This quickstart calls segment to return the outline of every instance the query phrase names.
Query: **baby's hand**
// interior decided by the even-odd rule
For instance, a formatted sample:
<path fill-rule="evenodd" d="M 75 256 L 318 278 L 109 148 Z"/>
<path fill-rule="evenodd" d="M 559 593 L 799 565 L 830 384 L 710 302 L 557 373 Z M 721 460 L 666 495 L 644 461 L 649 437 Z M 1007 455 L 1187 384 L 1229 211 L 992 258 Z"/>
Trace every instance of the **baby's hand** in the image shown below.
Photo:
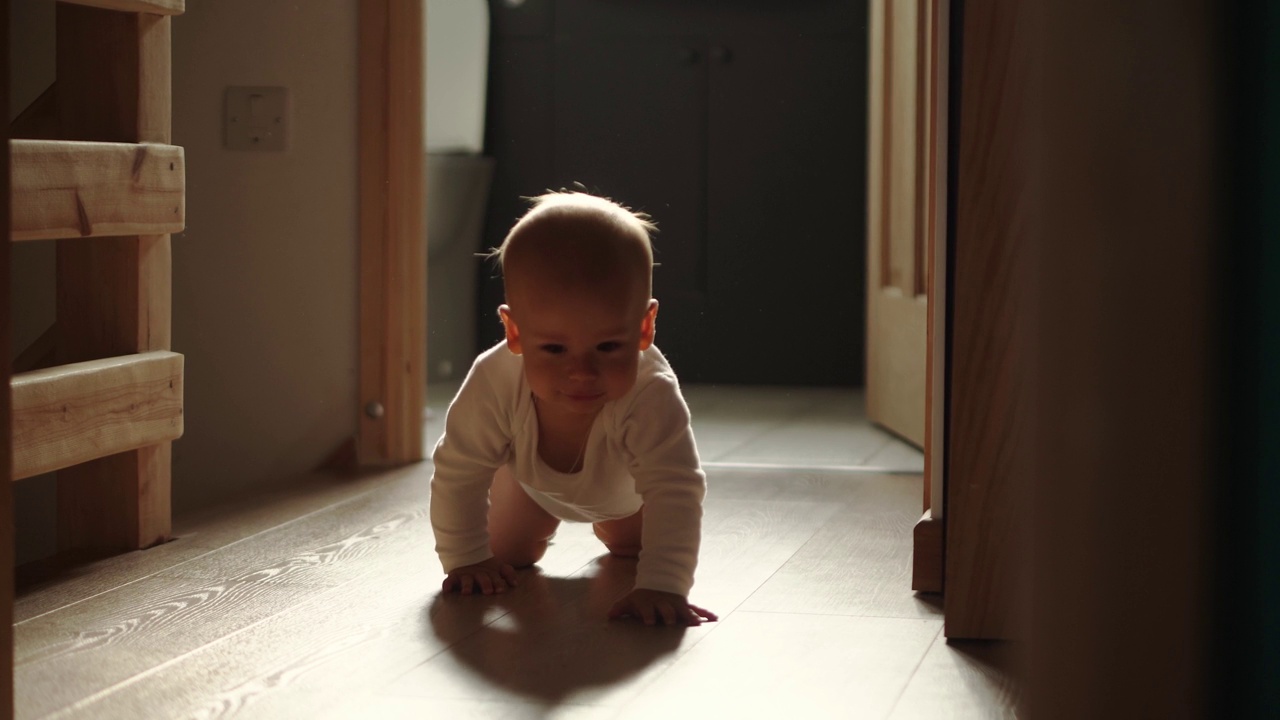
<path fill-rule="evenodd" d="M 500 562 L 493 557 L 482 562 L 457 568 L 448 573 L 441 588 L 445 592 L 452 592 L 456 587 L 462 595 L 470 595 L 477 586 L 480 592 L 486 595 L 505 592 L 509 585 L 513 587 L 518 584 L 515 571 L 512 565 Z"/>
<path fill-rule="evenodd" d="M 660 620 L 667 625 L 700 625 L 704 620 L 713 622 L 719 619 L 716 615 L 706 610 L 688 603 L 685 597 L 674 593 L 648 589 L 636 588 L 613 605 L 608 614 L 610 620 L 628 617 L 634 617 L 651 626 Z"/>

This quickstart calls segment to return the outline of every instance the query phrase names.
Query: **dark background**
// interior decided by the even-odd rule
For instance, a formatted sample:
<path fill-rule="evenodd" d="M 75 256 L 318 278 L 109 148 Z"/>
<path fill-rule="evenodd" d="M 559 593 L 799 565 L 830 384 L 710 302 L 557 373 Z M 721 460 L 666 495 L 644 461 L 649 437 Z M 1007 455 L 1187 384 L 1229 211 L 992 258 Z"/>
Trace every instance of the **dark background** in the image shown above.
<path fill-rule="evenodd" d="M 492 0 L 486 153 L 495 158 L 496 166 L 482 249 L 496 247 L 527 205 L 521 198 L 577 184 L 649 214 L 657 221 L 655 293 L 661 304 L 657 342 L 684 381 L 746 384 L 863 385 L 865 316 L 865 189 L 866 9 L 864 0 L 735 1 L 689 0 L 529 0 L 513 8 L 504 0 Z M 494 310 L 503 297 L 497 270 L 485 263 L 479 268 L 477 352 L 502 338 Z"/>

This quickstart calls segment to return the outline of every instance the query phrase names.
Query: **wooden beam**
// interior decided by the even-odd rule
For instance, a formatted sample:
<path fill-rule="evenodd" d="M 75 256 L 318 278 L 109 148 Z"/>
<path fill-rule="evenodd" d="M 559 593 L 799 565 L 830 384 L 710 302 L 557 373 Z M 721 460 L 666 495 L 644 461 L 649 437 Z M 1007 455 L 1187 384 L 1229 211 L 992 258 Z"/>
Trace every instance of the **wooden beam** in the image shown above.
<path fill-rule="evenodd" d="M 0 467 L 9 477 L 0 476 L 0 720 L 11 720 L 14 715 L 14 647 L 13 619 L 15 554 L 15 520 L 13 508 L 11 433 L 11 399 L 9 393 L 0 393 Z M 10 93 L 10 18 L 8 0 L 0 5 L 0 104 L 7 112 Z M 0 223 L 8 224 L 11 203 L 9 161 L 7 154 L 0 153 Z M 0 242 L 0 298 L 11 298 L 10 256 L 12 249 L 10 243 Z M 12 325 L 11 312 L 0 312 L 0 358 L 10 358 Z M 10 372 L 8 363 L 0 363 L 0 387 L 8 387 Z M 8 141 L 8 130 L 2 140 Z"/>
<path fill-rule="evenodd" d="M 185 165 L 183 148 L 169 145 L 30 140 L 11 140 L 12 198 L 11 238 L 16 241 L 87 237 L 166 234 L 183 230 L 185 223 Z"/>
<path fill-rule="evenodd" d="M 60 135 L 90 141 L 170 144 L 171 71 L 170 67 L 171 17 L 147 13 L 128 13 L 57 3 L 57 77 Z M 58 361 L 64 364 L 129 354 L 170 349 L 171 246 L 168 234 L 60 240 L 57 251 Z M 61 552 L 100 553 L 142 548 L 164 541 L 170 534 L 171 445 L 166 442 L 92 461 L 58 471 L 58 545 Z"/>
<path fill-rule="evenodd" d="M 54 139 L 58 137 L 57 83 L 51 85 L 10 123 L 10 138 L 43 139 Z"/>
<path fill-rule="evenodd" d="M 57 0 L 69 4 L 125 12 L 149 13 L 159 15 L 179 15 L 185 12 L 185 0 Z"/>
<path fill-rule="evenodd" d="M 423 123 L 422 0 L 361 0 L 359 14 L 360 316 L 360 394 L 356 457 L 361 465 L 404 463 L 424 459 L 423 410 L 425 406 L 426 260 L 423 205 Z"/>
<path fill-rule="evenodd" d="M 92 460 L 178 438 L 183 432 L 183 356 L 166 350 L 59 366 L 12 376 L 13 467 L 15 480 L 58 470 Z"/>

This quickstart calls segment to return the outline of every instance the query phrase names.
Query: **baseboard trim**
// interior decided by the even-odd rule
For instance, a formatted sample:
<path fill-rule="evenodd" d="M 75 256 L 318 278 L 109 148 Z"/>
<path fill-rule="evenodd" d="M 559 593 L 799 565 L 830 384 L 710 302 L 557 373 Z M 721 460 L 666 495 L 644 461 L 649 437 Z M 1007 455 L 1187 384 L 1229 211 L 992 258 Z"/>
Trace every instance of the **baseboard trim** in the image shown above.
<path fill-rule="evenodd" d="M 942 518 L 934 519 L 931 510 L 927 510 L 914 526 L 913 537 L 913 566 L 912 589 L 917 592 L 942 593 L 944 582 L 944 524 Z"/>

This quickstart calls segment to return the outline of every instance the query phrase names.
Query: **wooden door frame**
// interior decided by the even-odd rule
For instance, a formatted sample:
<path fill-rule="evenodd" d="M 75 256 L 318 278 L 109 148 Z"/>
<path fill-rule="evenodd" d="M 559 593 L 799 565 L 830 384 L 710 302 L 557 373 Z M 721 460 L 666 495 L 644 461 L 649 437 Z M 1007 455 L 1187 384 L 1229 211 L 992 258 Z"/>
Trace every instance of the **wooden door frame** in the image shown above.
<path fill-rule="evenodd" d="M 10 295 L 10 266 L 11 242 L 7 236 L 0 245 L 0 296 L 6 299 L 5 310 L 0 316 L 0 356 L 6 360 L 0 364 L 0 384 L 5 390 L 0 396 L 0 467 L 6 468 L 0 495 L 0 720 L 8 720 L 14 716 L 14 689 L 13 680 L 14 658 L 13 625 L 15 546 L 15 521 L 13 507 L 11 409 L 10 388 L 11 366 L 9 362 L 11 342 L 11 321 L 8 306 Z M 0 4 L 0 73 L 0 106 L 8 113 L 10 91 L 9 74 L 9 1 L 3 0 Z M 0 155 L 0 227 L 10 227 L 10 157 L 7 151 Z M 6 123 L 3 140 L 8 147 L 9 129 Z"/>
<path fill-rule="evenodd" d="M 355 462 L 360 466 L 400 464 L 425 459 L 423 421 L 426 398 L 426 247 L 424 209 L 424 0 L 360 0 L 358 53 L 359 241 L 359 390 Z"/>

